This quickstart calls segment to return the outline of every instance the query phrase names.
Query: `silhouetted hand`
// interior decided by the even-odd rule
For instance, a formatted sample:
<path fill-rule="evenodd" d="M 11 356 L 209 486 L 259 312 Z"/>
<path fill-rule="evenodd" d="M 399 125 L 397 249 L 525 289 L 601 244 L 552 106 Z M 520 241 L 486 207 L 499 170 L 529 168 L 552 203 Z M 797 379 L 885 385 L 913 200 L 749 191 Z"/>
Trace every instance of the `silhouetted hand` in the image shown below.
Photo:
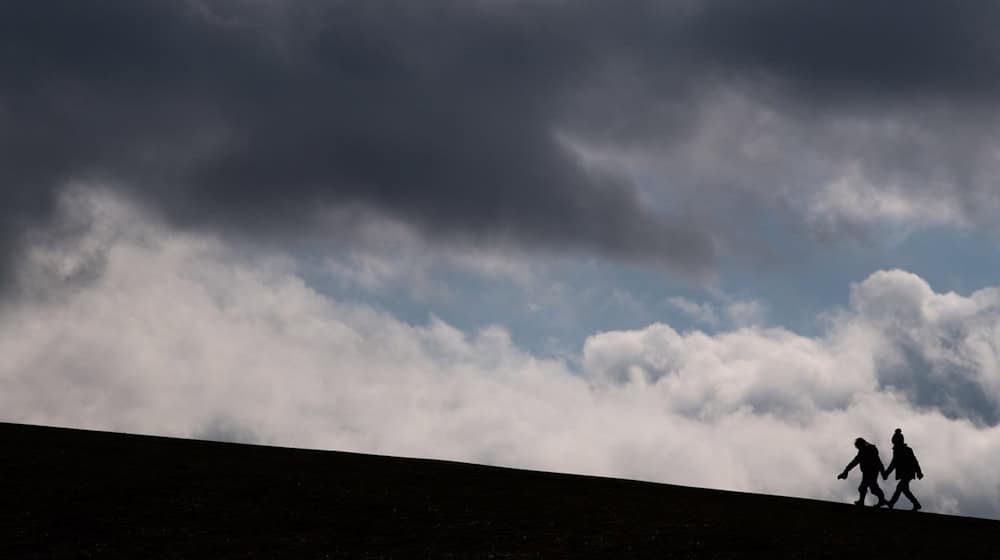
<path fill-rule="evenodd" d="M 839 479 L 846 479 L 847 477 L 848 476 L 846 472 L 842 472 L 836 477 Z"/>
<path fill-rule="evenodd" d="M 888 473 L 884 472 L 883 471 L 882 476 L 883 480 L 887 480 L 888 476 Z"/>
<path fill-rule="evenodd" d="M 918 479 L 922 479 L 923 477 L 923 473 L 921 472 L 916 474 Z"/>

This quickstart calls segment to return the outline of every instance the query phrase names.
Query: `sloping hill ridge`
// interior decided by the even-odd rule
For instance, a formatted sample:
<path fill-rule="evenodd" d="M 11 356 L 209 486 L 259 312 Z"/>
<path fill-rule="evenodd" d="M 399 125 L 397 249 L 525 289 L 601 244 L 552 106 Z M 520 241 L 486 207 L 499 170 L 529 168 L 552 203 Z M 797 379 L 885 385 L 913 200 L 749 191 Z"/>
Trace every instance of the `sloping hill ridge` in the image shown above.
<path fill-rule="evenodd" d="M 765 555 L 774 558 L 830 558 L 904 555 L 908 558 L 996 557 L 1000 522 L 935 514 L 877 510 L 819 501 L 719 491 L 614 479 L 557 474 L 438 461 L 197 441 L 0 423 L 0 436 L 4 457 L 0 472 L 0 557 L 5 558 L 343 558 L 742 558 Z"/>

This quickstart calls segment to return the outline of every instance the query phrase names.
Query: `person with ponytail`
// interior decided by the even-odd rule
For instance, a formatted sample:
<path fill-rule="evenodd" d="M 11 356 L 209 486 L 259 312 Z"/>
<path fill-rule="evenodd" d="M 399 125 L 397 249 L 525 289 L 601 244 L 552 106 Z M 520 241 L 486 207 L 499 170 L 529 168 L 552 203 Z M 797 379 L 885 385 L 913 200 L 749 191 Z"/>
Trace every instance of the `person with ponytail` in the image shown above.
<path fill-rule="evenodd" d="M 901 429 L 897 428 L 892 436 L 893 450 L 892 460 L 883 474 L 883 479 L 887 479 L 889 474 L 894 470 L 898 481 L 896 489 L 888 504 L 889 509 L 893 508 L 902 493 L 911 501 L 913 511 L 921 510 L 921 505 L 909 488 L 910 480 L 923 478 L 923 473 L 912 449 L 904 443 L 904 438 Z"/>

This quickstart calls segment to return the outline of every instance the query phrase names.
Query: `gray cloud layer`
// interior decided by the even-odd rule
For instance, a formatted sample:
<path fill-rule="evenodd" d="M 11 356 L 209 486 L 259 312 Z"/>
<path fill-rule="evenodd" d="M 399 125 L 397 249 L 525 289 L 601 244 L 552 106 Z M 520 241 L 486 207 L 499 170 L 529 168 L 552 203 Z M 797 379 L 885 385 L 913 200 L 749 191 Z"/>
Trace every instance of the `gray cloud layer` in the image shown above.
<path fill-rule="evenodd" d="M 80 2 L 7 2 L 0 14 L 0 59 L 6 72 L 0 88 L 0 239 L 8 252 L 26 226 L 47 218 L 57 191 L 75 180 L 113 185 L 183 224 L 271 236 L 317 219 L 317 209 L 361 208 L 403 220 L 435 238 L 512 242 L 534 248 L 584 250 L 626 260 L 666 263 L 701 271 L 714 260 L 718 247 L 742 243 L 747 223 L 784 207 L 779 192 L 806 184 L 813 190 L 842 174 L 845 164 L 859 164 L 863 183 L 822 198 L 834 221 L 859 217 L 844 199 L 869 186 L 970 193 L 955 204 L 960 219 L 980 208 L 993 155 L 993 124 L 976 118 L 982 105 L 992 109 L 1000 71 L 996 4 L 972 1 L 948 9 L 933 2 L 788 2 L 641 2 L 622 7 L 594 2 L 266 2 Z M 718 116 L 720 91 L 747 100 L 751 108 L 776 111 L 784 133 L 769 159 L 735 157 L 717 144 L 697 152 L 709 121 Z M 657 190 L 644 192 L 622 169 L 589 163 L 578 152 L 581 144 L 603 152 L 644 152 L 667 162 Z M 768 128 L 757 123 L 726 133 L 727 142 L 747 144 Z M 842 127 L 841 118 L 876 115 L 886 119 L 885 126 Z M 913 177 L 933 177 L 933 184 L 907 181 Z M 737 208 L 749 216 L 729 218 Z"/>

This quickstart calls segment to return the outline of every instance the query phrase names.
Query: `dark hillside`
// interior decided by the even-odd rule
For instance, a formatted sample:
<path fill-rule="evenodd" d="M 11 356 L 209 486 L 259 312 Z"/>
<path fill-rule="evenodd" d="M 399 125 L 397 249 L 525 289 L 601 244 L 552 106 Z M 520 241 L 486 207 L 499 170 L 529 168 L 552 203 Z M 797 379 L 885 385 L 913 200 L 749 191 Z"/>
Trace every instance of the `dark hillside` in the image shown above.
<path fill-rule="evenodd" d="M 923 513 L 891 512 L 809 500 L 716 491 L 612 479 L 535 472 L 435 461 L 206 442 L 6 424 L 0 424 L 4 460 L 0 472 L 0 558 L 78 558 L 82 557 L 169 558 L 248 558 L 252 557 L 329 558 L 577 558 L 581 557 L 740 558 L 763 554 L 770 558 L 919 557 L 997 557 L 1000 522 Z"/>

